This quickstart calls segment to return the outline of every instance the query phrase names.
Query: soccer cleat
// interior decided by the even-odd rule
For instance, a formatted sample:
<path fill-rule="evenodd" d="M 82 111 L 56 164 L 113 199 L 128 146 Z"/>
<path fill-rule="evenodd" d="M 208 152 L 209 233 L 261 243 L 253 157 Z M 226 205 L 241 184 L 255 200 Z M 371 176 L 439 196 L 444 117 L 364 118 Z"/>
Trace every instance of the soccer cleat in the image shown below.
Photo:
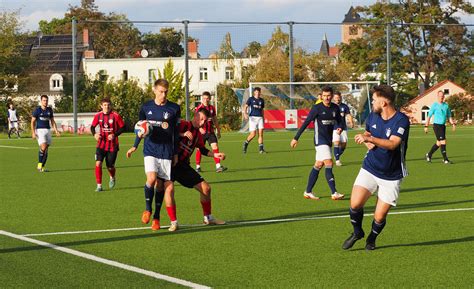
<path fill-rule="evenodd" d="M 306 199 L 319 200 L 320 198 L 315 196 L 312 192 L 309 192 L 309 193 L 305 191 L 304 194 L 304 198 Z"/>
<path fill-rule="evenodd" d="M 268 153 L 264 150 L 260 150 L 259 153 L 261 154 L 265 154 Z"/>
<path fill-rule="evenodd" d="M 370 251 L 375 250 L 376 246 L 374 241 L 373 243 L 371 242 L 367 242 L 366 245 L 365 249 L 368 251 Z"/>
<path fill-rule="evenodd" d="M 38 163 L 37 165 L 37 169 L 40 173 L 41 172 L 43 167 L 42 163 Z"/>
<path fill-rule="evenodd" d="M 334 200 L 340 200 L 344 199 L 344 195 L 342 194 L 337 193 L 339 192 L 335 192 L 335 193 L 331 195 L 331 199 Z"/>
<path fill-rule="evenodd" d="M 223 166 L 218 167 L 220 168 L 216 168 L 216 173 L 218 173 L 223 172 L 227 170 L 227 168 Z"/>
<path fill-rule="evenodd" d="M 142 214 L 142 216 L 141 220 L 143 224 L 148 224 L 150 220 L 150 217 L 152 212 L 150 211 L 145 210 Z"/>
<path fill-rule="evenodd" d="M 168 229 L 168 231 L 173 232 L 179 229 L 179 225 L 177 219 L 176 221 L 172 221 Z"/>
<path fill-rule="evenodd" d="M 95 190 L 95 192 L 99 192 L 103 191 L 103 188 L 98 186 Z"/>
<path fill-rule="evenodd" d="M 204 216 L 204 221 L 202 222 L 206 225 L 222 225 L 226 224 L 226 222 L 222 220 L 216 219 L 211 215 L 207 215 L 209 216 Z"/>
<path fill-rule="evenodd" d="M 113 189 L 115 186 L 115 178 L 110 178 L 109 183 L 109 189 Z"/>
<path fill-rule="evenodd" d="M 452 162 L 448 159 L 447 159 L 442 162 L 445 164 L 452 164 Z"/>
<path fill-rule="evenodd" d="M 427 162 L 431 162 L 431 158 L 428 153 L 425 155 L 425 157 Z"/>
<path fill-rule="evenodd" d="M 154 231 L 156 231 L 160 229 L 160 220 L 158 219 L 154 219 L 153 218 L 152 223 L 151 229 Z"/>
<path fill-rule="evenodd" d="M 358 236 L 354 233 L 352 233 L 349 237 L 349 238 L 345 240 L 342 246 L 342 249 L 346 250 L 352 248 L 356 241 L 357 241 L 363 238 L 364 237 L 363 233 L 361 236 Z"/>
<path fill-rule="evenodd" d="M 342 162 L 340 160 L 336 160 L 336 166 L 342 166 Z"/>
<path fill-rule="evenodd" d="M 244 154 L 248 152 L 247 151 L 248 144 L 244 142 L 243 147 L 243 152 Z"/>
<path fill-rule="evenodd" d="M 196 172 L 201 173 L 202 171 L 200 167 L 197 167 L 196 170 Z"/>

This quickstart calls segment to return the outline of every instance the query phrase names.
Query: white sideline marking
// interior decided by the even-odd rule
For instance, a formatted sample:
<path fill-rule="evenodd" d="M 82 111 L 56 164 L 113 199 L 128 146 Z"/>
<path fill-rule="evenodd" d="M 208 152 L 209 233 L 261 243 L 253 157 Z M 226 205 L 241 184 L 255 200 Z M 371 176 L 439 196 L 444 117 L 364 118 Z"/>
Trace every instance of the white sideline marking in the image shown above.
<path fill-rule="evenodd" d="M 20 149 L 29 149 L 31 148 L 25 147 L 14 146 L 0 145 L 1 148 L 5 148 Z"/>
<path fill-rule="evenodd" d="M 8 236 L 9 237 L 27 242 L 59 251 L 76 256 L 100 263 L 108 265 L 129 271 L 137 273 L 148 276 L 153 278 L 167 281 L 172 283 L 181 285 L 192 288 L 211 288 L 206 286 L 194 283 L 184 280 L 172 277 L 155 272 L 147 270 L 142 269 L 137 267 L 125 264 L 115 261 L 103 258 L 64 247 L 30 238 L 12 233 L 0 230 L 0 235 Z"/>
<path fill-rule="evenodd" d="M 331 216 L 326 216 L 304 217 L 298 218 L 276 219 L 263 220 L 247 221 L 228 222 L 229 225 L 248 225 L 252 224 L 273 223 L 312 220 L 331 219 L 344 218 L 349 216 L 347 215 L 333 215 Z M 77 231 L 61 232 L 41 233 L 25 234 L 20 236 L 38 236 L 61 235 L 69 235 L 76 234 L 95 233 L 112 232 L 127 231 L 151 229 L 148 227 L 137 227 L 135 228 L 127 228 L 111 229 L 97 230 Z M 389 215 L 416 214 L 428 213 L 445 212 L 468 211 L 473 211 L 474 208 L 458 208 L 456 209 L 447 209 L 429 210 L 407 211 L 401 211 L 389 212 Z M 201 224 L 196 224 L 192 225 L 180 225 L 180 227 L 197 227 L 206 226 Z M 374 216 L 373 212 L 368 214 L 364 214 L 364 216 Z M 169 226 L 163 226 L 160 228 L 166 228 Z"/>

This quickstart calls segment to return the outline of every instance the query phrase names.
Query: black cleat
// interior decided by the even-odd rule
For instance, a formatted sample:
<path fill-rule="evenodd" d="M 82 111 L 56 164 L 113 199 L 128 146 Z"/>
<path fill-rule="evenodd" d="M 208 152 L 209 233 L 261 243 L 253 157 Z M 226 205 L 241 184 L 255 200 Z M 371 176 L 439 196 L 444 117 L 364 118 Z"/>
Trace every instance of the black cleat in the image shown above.
<path fill-rule="evenodd" d="M 364 237 L 363 233 L 361 236 L 358 236 L 354 233 L 352 233 L 349 238 L 345 240 L 342 246 L 342 249 L 346 250 L 352 248 L 356 241 L 357 241 L 363 238 Z"/>
<path fill-rule="evenodd" d="M 198 167 L 197 169 L 196 167 L 196 172 L 199 173 L 203 172 L 202 171 L 200 167 Z"/>
<path fill-rule="evenodd" d="M 371 251 L 376 249 L 376 247 L 375 242 L 367 242 L 366 245 L 365 249 L 368 251 Z"/>
<path fill-rule="evenodd" d="M 247 152 L 248 143 L 247 145 L 244 141 L 243 148 L 243 153 L 246 154 Z"/>
<path fill-rule="evenodd" d="M 431 163 L 431 158 L 428 153 L 425 155 L 426 161 Z"/>

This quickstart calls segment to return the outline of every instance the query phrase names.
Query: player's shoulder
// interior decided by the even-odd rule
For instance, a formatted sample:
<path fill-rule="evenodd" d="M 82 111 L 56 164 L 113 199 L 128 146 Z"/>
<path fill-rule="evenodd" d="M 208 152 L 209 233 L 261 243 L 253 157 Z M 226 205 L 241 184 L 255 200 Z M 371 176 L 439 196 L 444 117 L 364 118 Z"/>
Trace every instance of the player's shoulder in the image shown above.
<path fill-rule="evenodd" d="M 153 105 L 154 104 L 154 100 L 149 100 L 145 102 L 142 104 L 142 107 L 149 107 Z"/>
<path fill-rule="evenodd" d="M 166 106 L 173 109 L 177 111 L 178 110 L 180 110 L 180 106 L 176 103 L 171 101 L 167 101 L 166 104 Z"/>
<path fill-rule="evenodd" d="M 398 110 L 396 114 L 397 121 L 399 122 L 408 123 L 409 125 L 409 117 L 407 115 L 402 112 Z"/>

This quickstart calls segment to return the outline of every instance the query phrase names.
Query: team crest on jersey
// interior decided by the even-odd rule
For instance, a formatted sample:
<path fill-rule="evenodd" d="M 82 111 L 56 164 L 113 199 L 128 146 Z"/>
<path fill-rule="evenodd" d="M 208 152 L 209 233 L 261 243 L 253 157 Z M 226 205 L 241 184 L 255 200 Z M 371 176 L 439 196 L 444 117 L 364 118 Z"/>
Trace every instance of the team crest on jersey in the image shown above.
<path fill-rule="evenodd" d="M 113 123 L 113 119 L 109 119 L 108 123 L 109 121 L 109 124 L 111 124 Z"/>
<path fill-rule="evenodd" d="M 108 128 L 108 124 L 106 122 L 104 125 L 104 128 Z"/>
<path fill-rule="evenodd" d="M 161 126 L 163 129 L 167 129 L 169 126 L 170 125 L 166 122 L 162 122 L 161 125 Z"/>
<path fill-rule="evenodd" d="M 390 137 L 391 133 L 391 128 L 387 128 L 386 131 L 386 136 L 389 137 Z"/>
<path fill-rule="evenodd" d="M 164 111 L 163 116 L 165 120 L 169 118 L 169 112 L 165 112 Z"/>

